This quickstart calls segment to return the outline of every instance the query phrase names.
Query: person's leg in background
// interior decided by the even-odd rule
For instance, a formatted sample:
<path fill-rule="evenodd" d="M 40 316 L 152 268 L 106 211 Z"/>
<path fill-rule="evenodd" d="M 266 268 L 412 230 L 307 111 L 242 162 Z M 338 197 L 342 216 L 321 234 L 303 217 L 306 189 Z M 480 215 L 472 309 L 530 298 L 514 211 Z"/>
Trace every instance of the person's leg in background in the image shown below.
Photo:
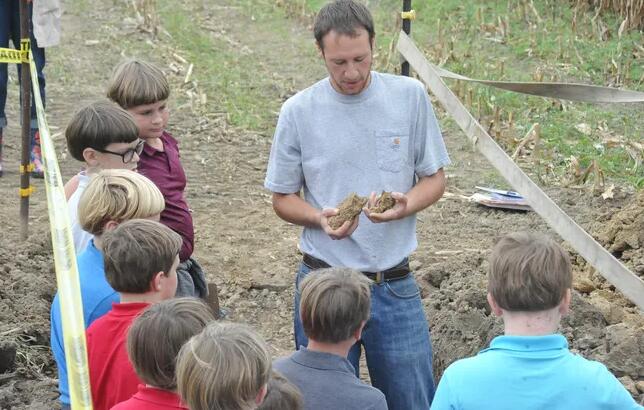
<path fill-rule="evenodd" d="M 434 385 L 432 363 L 432 350 L 428 325 L 420 296 L 420 292 L 413 274 L 409 274 L 406 278 L 374 285 L 372 289 L 372 315 L 361 335 L 372 385 L 385 393 L 389 410 L 429 409 L 434 393 Z"/>
<path fill-rule="evenodd" d="M 7 0 L 3 2 L 4 11 L 0 15 L 0 48 L 9 48 L 9 41 L 11 40 L 15 49 L 15 44 L 19 44 L 19 19 L 18 0 Z M 8 70 L 9 64 L 0 63 L 0 177 L 3 171 L 2 164 L 3 131 L 7 124 L 7 119 L 5 110 L 7 97 L 8 75 Z"/>
<path fill-rule="evenodd" d="M 4 5 L 6 12 L 0 13 L 0 47 L 8 49 L 10 39 L 14 49 L 20 49 L 20 29 L 19 0 L 5 0 Z M 34 93 L 32 91 L 30 115 L 31 162 L 35 165 L 31 176 L 43 178 L 43 170 L 41 152 Z M 33 32 L 33 24 L 31 19 L 33 7 L 30 2 L 29 9 L 30 37 L 32 54 L 36 65 L 40 92 L 44 107 L 46 99 L 44 70 L 45 64 L 45 49 L 38 47 Z M 8 77 L 8 64 L 0 64 L 0 177 L 2 173 L 2 160 L 3 130 L 7 125 L 6 108 Z M 18 65 L 18 83 L 21 79 L 21 65 Z"/>

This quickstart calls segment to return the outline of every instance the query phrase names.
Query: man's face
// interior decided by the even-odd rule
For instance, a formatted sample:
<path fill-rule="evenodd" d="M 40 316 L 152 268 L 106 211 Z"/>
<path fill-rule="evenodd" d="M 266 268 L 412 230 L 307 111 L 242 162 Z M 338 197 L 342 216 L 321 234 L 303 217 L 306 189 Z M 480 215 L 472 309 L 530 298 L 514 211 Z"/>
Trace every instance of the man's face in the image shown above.
<path fill-rule="evenodd" d="M 357 28 L 355 37 L 336 33 L 333 29 L 322 38 L 323 48 L 321 52 L 334 89 L 342 94 L 349 95 L 354 95 L 358 94 L 369 85 L 372 60 L 372 42 L 370 42 L 367 30 L 363 28 Z"/>
<path fill-rule="evenodd" d="M 158 138 L 161 136 L 167 125 L 169 115 L 169 111 L 167 105 L 167 101 L 163 100 L 155 103 L 141 105 L 129 108 L 128 110 L 134 118 L 139 130 L 139 137 L 143 139 Z"/>

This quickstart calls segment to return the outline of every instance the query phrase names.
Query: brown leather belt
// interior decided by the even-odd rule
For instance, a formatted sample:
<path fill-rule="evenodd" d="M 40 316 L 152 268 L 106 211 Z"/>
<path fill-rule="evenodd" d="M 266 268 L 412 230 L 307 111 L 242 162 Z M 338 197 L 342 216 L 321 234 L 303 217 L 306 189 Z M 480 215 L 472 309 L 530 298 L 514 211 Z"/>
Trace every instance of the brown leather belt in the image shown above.
<path fill-rule="evenodd" d="M 361 272 L 367 277 L 377 283 L 402 279 L 406 277 L 410 272 L 410 270 L 408 258 L 406 258 L 397 265 L 384 271 L 376 272 Z M 306 253 L 303 253 L 303 263 L 313 270 L 319 269 L 330 268 L 331 266 L 327 263 Z"/>

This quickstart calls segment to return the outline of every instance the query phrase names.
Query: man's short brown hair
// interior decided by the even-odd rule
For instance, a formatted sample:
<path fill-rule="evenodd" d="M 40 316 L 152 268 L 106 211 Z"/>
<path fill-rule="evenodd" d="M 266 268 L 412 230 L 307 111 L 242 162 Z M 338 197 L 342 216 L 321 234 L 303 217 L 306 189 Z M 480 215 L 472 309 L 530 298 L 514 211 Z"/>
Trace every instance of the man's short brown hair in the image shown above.
<path fill-rule="evenodd" d="M 489 260 L 489 275 L 488 290 L 498 305 L 503 309 L 510 311 L 526 311 L 531 312 L 551 309 L 559 305 L 567 292 L 572 286 L 572 278 L 570 257 L 567 251 L 549 237 L 542 234 L 520 232 L 507 235 L 500 239 L 494 247 Z"/>
<path fill-rule="evenodd" d="M 373 20 L 371 13 L 365 5 L 355 0 L 337 0 L 328 3 L 319 11 L 315 19 L 314 26 L 314 35 L 317 44 L 321 50 L 324 50 L 323 38 L 331 31 L 335 31 L 337 34 L 344 35 L 355 38 L 358 34 L 357 30 L 363 28 L 368 32 L 370 46 L 375 36 L 375 32 Z"/>
<path fill-rule="evenodd" d="M 304 408 L 302 395 L 298 388 L 287 380 L 282 374 L 276 371 L 273 371 L 269 380 L 267 389 L 267 393 L 262 403 L 256 410 L 301 410 Z"/>
<path fill-rule="evenodd" d="M 266 344 L 259 334 L 245 324 L 212 322 L 200 333 L 192 338 L 182 347 L 177 360 L 177 389 L 184 403 L 192 410 L 243 410 L 256 408 L 255 399 L 269 380 L 272 360 Z"/>
<path fill-rule="evenodd" d="M 164 272 L 167 276 L 171 270 L 176 259 L 182 244 L 181 236 L 159 222 L 141 219 L 134 219 L 123 223 L 103 235 L 102 240 L 106 279 L 113 289 L 118 292 L 131 293 L 144 293 L 150 290 L 150 282 L 158 272 Z"/>
<path fill-rule="evenodd" d="M 139 132 L 135 121 L 131 114 L 113 102 L 107 101 L 99 101 L 88 105 L 74 114 L 65 131 L 68 150 L 74 159 L 85 162 L 83 151 L 88 148 L 103 150 L 111 143 L 130 143 L 138 139 Z"/>
<path fill-rule="evenodd" d="M 175 298 L 156 303 L 149 307 L 139 316 L 135 320 L 129 330 L 127 345 L 129 357 L 137 374 L 142 381 L 149 385 L 166 390 L 176 390 L 175 364 L 177 356 L 182 346 L 193 336 L 199 333 L 211 322 L 215 320 L 212 310 L 200 300 L 195 298 Z"/>
<path fill-rule="evenodd" d="M 371 281 L 363 274 L 355 270 L 347 268 L 328 268 L 311 272 L 303 281 L 300 286 L 301 297 L 300 304 L 300 314 L 304 330 L 307 337 L 318 342 L 337 343 L 350 339 L 352 336 L 369 317 L 371 297 Z"/>
<path fill-rule="evenodd" d="M 125 109 L 129 109 L 136 106 L 155 103 L 160 101 L 167 100 L 170 94 L 170 87 L 166 77 L 162 70 L 153 64 L 143 61 L 134 59 L 130 59 L 122 62 L 116 66 L 109 81 L 107 93 L 108 98 L 115 102 Z"/>

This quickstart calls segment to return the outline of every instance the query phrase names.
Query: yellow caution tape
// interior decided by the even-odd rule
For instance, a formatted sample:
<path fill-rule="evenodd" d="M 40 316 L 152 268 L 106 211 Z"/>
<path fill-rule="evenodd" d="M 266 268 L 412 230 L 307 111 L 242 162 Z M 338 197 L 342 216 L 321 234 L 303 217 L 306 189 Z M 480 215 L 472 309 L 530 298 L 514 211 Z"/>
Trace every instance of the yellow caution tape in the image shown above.
<path fill-rule="evenodd" d="M 22 63 L 28 61 L 28 57 L 23 51 L 9 48 L 0 48 L 0 63 Z"/>
<path fill-rule="evenodd" d="M 27 187 L 29 188 L 19 188 L 19 191 L 20 197 L 29 197 L 34 191 L 34 187 L 32 186 Z"/>
<path fill-rule="evenodd" d="M 29 163 L 26 167 L 22 165 L 20 165 L 19 170 L 21 174 L 32 172 L 35 170 L 35 164 L 33 163 Z"/>
<path fill-rule="evenodd" d="M 415 20 L 417 15 L 415 10 L 411 10 L 409 11 L 405 11 L 401 12 L 401 18 L 404 20 Z"/>
<path fill-rule="evenodd" d="M 67 204 L 53 142 L 47 125 L 39 87 L 35 64 L 31 53 L 29 53 L 33 95 L 35 99 L 43 162 L 45 172 L 44 179 L 46 190 L 55 266 L 60 304 L 63 332 L 63 336 L 70 393 L 71 408 L 75 410 L 92 409 L 91 393 L 87 357 L 84 320 L 77 265 L 70 226 Z"/>

